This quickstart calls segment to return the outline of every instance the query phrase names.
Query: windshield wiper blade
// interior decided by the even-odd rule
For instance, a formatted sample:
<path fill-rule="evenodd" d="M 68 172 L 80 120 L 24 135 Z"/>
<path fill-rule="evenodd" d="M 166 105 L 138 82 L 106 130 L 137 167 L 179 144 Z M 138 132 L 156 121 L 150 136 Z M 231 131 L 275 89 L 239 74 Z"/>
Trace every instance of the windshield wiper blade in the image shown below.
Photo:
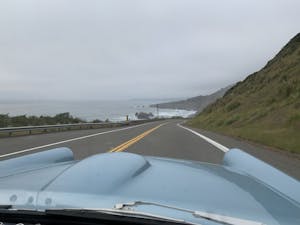
<path fill-rule="evenodd" d="M 148 213 L 133 211 L 129 211 L 116 209 L 98 208 L 65 208 L 59 209 L 57 208 L 41 210 L 21 208 L 15 208 L 14 209 L 12 205 L 0 205 L 0 210 L 4 212 L 14 213 L 18 212 L 27 213 L 33 213 L 53 215 L 79 216 L 83 216 L 84 215 L 91 218 L 98 217 L 100 220 L 103 215 L 124 216 L 135 218 L 147 219 L 165 221 L 176 223 L 194 225 L 194 223 L 189 223 L 183 220 L 167 217 L 162 216 Z"/>
<path fill-rule="evenodd" d="M 134 210 L 133 207 L 137 207 L 139 205 L 151 205 L 166 208 L 175 210 L 189 213 L 193 215 L 194 217 L 199 218 L 205 219 L 229 225 L 264 225 L 263 223 L 255 221 L 237 218 L 228 216 L 211 213 L 200 211 L 196 211 L 188 209 L 181 208 L 163 204 L 150 202 L 140 201 L 136 201 L 134 202 L 128 203 L 124 203 L 116 204 L 115 207 L 116 209 L 130 211 Z"/>
<path fill-rule="evenodd" d="M 120 203 L 115 205 L 113 209 L 107 208 L 78 208 L 46 209 L 44 212 L 47 214 L 57 215 L 76 216 L 86 216 L 90 218 L 94 218 L 96 217 L 100 219 L 105 215 L 118 216 L 131 218 L 150 219 L 148 220 L 165 221 L 174 223 L 194 225 L 200 223 L 195 223 L 187 221 L 180 219 L 153 214 L 145 212 L 138 211 L 133 207 L 137 207 L 140 205 L 149 205 L 156 206 L 178 211 L 185 212 L 190 214 L 196 218 L 200 218 L 224 224 L 231 225 L 265 225 L 260 222 L 233 217 L 211 213 L 200 211 L 181 208 L 163 204 L 151 202 L 139 201 L 128 203 Z M 4 209 L 10 211 L 28 211 L 25 209 L 15 209 L 8 205 L 0 205 L 0 209 Z M 27 210 L 32 212 L 33 210 Z M 43 212 L 42 210 L 38 212 Z"/>
<path fill-rule="evenodd" d="M 117 209 L 97 208 L 64 208 L 62 209 L 46 209 L 45 212 L 47 214 L 57 215 L 76 216 L 85 216 L 89 217 L 94 218 L 96 217 L 100 219 L 104 216 L 119 216 L 125 218 L 145 219 L 158 221 L 175 223 L 179 224 L 196 225 L 202 225 L 200 224 L 192 223 L 187 221 L 169 217 L 162 216 L 154 214 L 142 212 L 134 211 L 121 210 Z"/>

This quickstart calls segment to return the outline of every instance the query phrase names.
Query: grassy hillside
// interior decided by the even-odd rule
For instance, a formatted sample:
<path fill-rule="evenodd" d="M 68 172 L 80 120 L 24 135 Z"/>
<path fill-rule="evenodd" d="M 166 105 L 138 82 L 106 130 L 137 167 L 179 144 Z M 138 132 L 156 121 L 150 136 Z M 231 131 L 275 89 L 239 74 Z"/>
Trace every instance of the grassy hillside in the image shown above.
<path fill-rule="evenodd" d="M 190 125 L 239 137 L 300 154 L 300 32 L 271 60 L 267 64 L 264 68 L 257 72 L 248 76 L 244 81 L 238 83 L 225 93 L 223 98 L 208 106 L 204 111 L 189 122 Z"/>

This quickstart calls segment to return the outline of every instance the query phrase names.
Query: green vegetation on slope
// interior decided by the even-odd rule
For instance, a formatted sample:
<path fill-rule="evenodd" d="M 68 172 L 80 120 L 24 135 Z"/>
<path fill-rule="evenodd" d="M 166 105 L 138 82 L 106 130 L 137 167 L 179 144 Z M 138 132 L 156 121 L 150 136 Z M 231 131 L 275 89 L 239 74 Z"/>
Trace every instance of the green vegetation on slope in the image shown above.
<path fill-rule="evenodd" d="M 300 153 L 300 32 L 271 60 L 267 64 L 264 68 L 257 72 L 248 76 L 244 81 L 238 83 L 233 87 L 227 91 L 223 98 L 208 106 L 204 111 L 189 122 L 191 126 L 198 127 L 239 137 L 292 152 Z"/>

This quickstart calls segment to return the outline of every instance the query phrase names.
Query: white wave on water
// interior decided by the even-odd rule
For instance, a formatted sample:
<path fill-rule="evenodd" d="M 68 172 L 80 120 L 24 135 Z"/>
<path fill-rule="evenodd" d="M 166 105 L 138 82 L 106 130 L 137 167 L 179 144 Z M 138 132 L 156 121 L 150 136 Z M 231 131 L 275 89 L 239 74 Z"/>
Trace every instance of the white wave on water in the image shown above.
<path fill-rule="evenodd" d="M 197 112 L 195 111 L 182 110 L 174 109 L 160 109 L 159 117 L 169 118 L 171 117 L 175 117 L 177 116 L 187 118 L 195 114 Z"/>
<path fill-rule="evenodd" d="M 186 118 L 194 114 L 195 111 L 180 110 L 170 109 L 159 109 L 148 107 L 152 104 L 157 102 L 149 101 L 145 101 L 132 100 L 128 101 L 26 101 L 4 102 L 0 102 L 0 114 L 9 114 L 10 116 L 23 115 L 33 115 L 37 116 L 44 115 L 48 115 L 52 116 L 59 113 L 68 112 L 73 116 L 81 118 L 90 121 L 96 119 L 104 120 L 108 119 L 111 121 L 125 121 L 128 114 L 129 119 L 133 120 L 136 119 L 135 114 L 137 112 L 141 112 L 152 113 L 155 117 L 157 116 L 167 118 L 178 116 Z"/>

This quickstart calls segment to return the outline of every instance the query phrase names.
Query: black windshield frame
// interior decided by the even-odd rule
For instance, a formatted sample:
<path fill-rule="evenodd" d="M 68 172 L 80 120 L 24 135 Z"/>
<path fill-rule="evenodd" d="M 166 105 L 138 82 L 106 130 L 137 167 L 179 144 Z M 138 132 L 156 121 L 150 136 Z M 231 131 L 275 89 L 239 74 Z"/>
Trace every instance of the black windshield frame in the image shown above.
<path fill-rule="evenodd" d="M 124 216 L 107 214 L 103 213 L 90 213 L 85 212 L 79 213 L 66 212 L 48 211 L 44 211 L 10 210 L 0 209 L 0 222 L 7 223 L 19 223 L 49 225 L 59 225 L 63 224 L 78 225 L 92 225 L 96 224 L 105 225 L 116 225 L 116 223 L 119 225 L 186 225 L 186 223 L 175 222 L 161 219 L 153 219 L 137 217 Z"/>

